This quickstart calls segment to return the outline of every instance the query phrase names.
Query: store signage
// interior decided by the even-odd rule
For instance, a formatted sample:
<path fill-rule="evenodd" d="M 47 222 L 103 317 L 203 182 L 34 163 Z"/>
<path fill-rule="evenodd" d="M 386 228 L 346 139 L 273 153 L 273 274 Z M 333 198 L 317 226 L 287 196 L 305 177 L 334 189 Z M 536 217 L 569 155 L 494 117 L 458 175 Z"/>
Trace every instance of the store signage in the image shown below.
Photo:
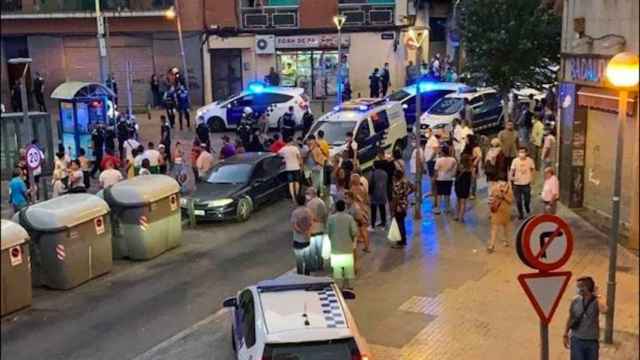
<path fill-rule="evenodd" d="M 381 33 L 381 39 L 384 40 L 393 40 L 395 38 L 395 34 L 392 32 L 384 32 L 386 33 Z"/>
<path fill-rule="evenodd" d="M 281 49 L 294 49 L 317 48 L 337 48 L 338 42 L 338 36 L 333 34 L 329 35 L 311 35 L 289 36 L 282 36 L 276 37 L 276 48 Z M 342 46 L 347 48 L 350 44 L 350 37 L 347 35 L 342 35 Z"/>
<path fill-rule="evenodd" d="M 597 84 L 599 85 L 604 84 L 606 68 L 608 59 L 603 57 L 583 56 L 567 56 L 565 59 L 566 68 L 565 79 L 568 81 L 586 83 Z"/>

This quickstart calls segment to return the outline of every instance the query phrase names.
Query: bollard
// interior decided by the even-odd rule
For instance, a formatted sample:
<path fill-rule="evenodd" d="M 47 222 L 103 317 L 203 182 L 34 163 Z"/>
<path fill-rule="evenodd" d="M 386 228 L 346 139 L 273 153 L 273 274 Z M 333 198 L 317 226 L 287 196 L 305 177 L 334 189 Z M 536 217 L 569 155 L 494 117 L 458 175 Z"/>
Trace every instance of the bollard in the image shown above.
<path fill-rule="evenodd" d="M 189 226 L 193 229 L 196 225 L 196 221 L 194 205 L 194 201 L 192 198 L 188 198 L 187 201 L 187 209 L 189 221 Z"/>

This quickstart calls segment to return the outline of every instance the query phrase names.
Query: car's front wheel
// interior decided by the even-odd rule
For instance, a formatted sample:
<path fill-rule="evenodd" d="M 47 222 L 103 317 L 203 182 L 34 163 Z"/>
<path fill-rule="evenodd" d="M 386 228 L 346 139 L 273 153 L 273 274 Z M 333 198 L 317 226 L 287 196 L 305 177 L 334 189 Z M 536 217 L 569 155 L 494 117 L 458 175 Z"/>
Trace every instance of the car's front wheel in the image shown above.
<path fill-rule="evenodd" d="M 211 132 L 222 132 L 226 130 L 226 126 L 223 119 L 219 117 L 216 116 L 211 118 L 208 121 L 208 125 Z"/>
<path fill-rule="evenodd" d="M 247 220 L 250 216 L 251 213 L 253 209 L 253 204 L 252 200 L 248 197 L 245 196 L 239 200 L 238 199 L 238 204 L 236 210 L 236 217 L 239 222 L 243 222 Z"/>

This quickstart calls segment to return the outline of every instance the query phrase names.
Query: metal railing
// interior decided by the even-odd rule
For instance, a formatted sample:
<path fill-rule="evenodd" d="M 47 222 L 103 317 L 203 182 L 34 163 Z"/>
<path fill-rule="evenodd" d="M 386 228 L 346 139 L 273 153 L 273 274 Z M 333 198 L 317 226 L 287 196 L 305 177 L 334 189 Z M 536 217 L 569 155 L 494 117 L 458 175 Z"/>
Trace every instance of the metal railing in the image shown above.
<path fill-rule="evenodd" d="M 246 29 L 262 29 L 285 28 L 298 28 L 298 6 L 268 6 L 264 7 L 240 7 L 240 14 L 242 21 L 242 27 Z"/>
<path fill-rule="evenodd" d="M 387 4 L 373 4 L 369 3 L 353 4 L 343 3 L 339 4 L 339 8 L 340 14 L 345 16 L 346 20 L 344 26 L 348 27 L 351 26 L 371 26 L 394 25 L 395 21 L 395 6 L 393 1 L 391 1 Z"/>
<path fill-rule="evenodd" d="M 95 10 L 95 0 L 30 0 L 33 4 L 29 6 L 22 0 L 1 0 L 1 8 L 3 12 L 15 12 L 43 14 L 46 13 L 72 12 L 89 12 Z M 174 5 L 174 0 L 101 0 L 101 9 L 104 11 L 152 11 L 165 10 Z"/>

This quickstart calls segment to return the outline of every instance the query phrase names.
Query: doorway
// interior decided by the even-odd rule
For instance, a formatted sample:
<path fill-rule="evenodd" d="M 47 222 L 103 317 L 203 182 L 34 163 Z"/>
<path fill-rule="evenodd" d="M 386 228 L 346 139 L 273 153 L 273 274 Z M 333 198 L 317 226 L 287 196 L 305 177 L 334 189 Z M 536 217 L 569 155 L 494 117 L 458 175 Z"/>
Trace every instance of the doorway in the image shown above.
<path fill-rule="evenodd" d="M 236 94 L 242 91 L 242 58 L 240 49 L 215 49 L 210 51 L 212 82 L 212 94 L 214 100 L 225 99 L 231 95 Z"/>

